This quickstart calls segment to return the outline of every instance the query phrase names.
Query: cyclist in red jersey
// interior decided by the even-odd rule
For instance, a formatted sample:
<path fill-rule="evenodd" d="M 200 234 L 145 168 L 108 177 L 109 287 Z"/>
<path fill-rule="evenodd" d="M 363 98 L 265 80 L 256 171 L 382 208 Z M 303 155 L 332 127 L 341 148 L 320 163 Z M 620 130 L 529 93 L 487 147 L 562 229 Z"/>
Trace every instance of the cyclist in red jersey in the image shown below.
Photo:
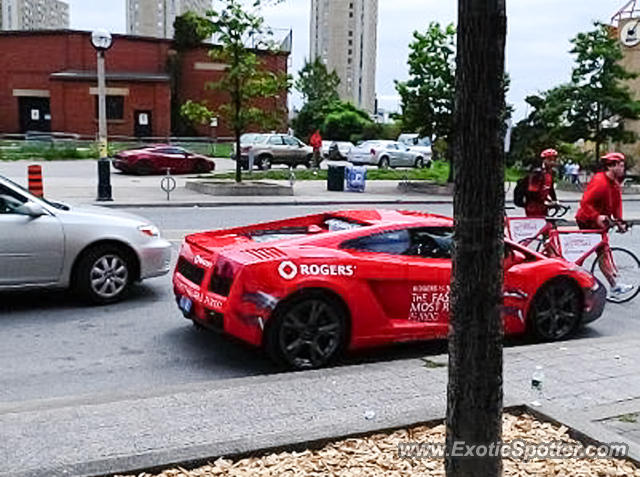
<path fill-rule="evenodd" d="M 542 160 L 542 167 L 534 169 L 529 175 L 526 194 L 525 211 L 527 217 L 543 217 L 547 216 L 550 203 L 555 203 L 557 198 L 554 186 L 554 177 L 553 170 L 557 163 L 558 152 L 554 149 L 545 149 L 540 156 Z"/>
<path fill-rule="evenodd" d="M 601 158 L 604 166 L 604 171 L 596 173 L 588 185 L 583 195 L 579 209 L 576 214 L 576 222 L 580 229 L 605 229 L 612 223 L 616 224 L 620 232 L 626 232 L 627 225 L 622 218 L 622 198 L 621 183 L 625 176 L 625 157 L 623 153 L 611 152 Z M 633 286 L 616 283 L 615 267 L 611 262 L 611 257 L 600 253 L 599 260 L 600 268 L 612 287 L 612 294 L 624 294 L 630 290 Z"/>

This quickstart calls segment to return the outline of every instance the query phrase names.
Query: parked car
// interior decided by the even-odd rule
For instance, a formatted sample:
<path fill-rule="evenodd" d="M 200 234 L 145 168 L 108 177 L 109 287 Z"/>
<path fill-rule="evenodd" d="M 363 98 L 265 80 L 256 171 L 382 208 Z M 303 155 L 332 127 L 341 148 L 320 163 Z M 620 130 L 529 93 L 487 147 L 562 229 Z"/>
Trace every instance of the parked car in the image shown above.
<path fill-rule="evenodd" d="M 366 141 L 352 148 L 348 155 L 348 161 L 354 164 L 375 165 L 383 169 L 391 167 L 414 167 L 421 168 L 430 163 L 430 159 L 425 159 L 424 154 L 409 149 L 403 144 L 396 141 L 382 140 L 376 140 L 374 141 Z"/>
<path fill-rule="evenodd" d="M 92 303 L 99 304 L 111 303 L 122 299 L 134 282 L 168 273 L 170 269 L 171 244 L 160 238 L 158 229 L 146 219 L 97 207 L 75 207 L 35 197 L 23 188 L 0 175 L 0 291 L 39 288 L 71 288 Z"/>
<path fill-rule="evenodd" d="M 285 134 L 270 133 L 268 134 L 260 134 L 253 135 L 243 142 L 241 141 L 241 166 L 245 169 L 249 169 L 249 155 L 252 151 L 254 158 L 254 165 L 263 170 L 269 170 L 273 164 L 282 164 L 295 167 L 299 165 L 304 165 L 311 168 L 313 160 L 313 149 L 298 139 L 293 136 Z"/>
<path fill-rule="evenodd" d="M 188 235 L 182 245 L 173 278 L 173 285 L 176 301 L 184 317 L 201 326 L 220 331 L 265 350 L 276 360 L 296 369 L 315 368 L 327 365 L 344 351 L 414 340 L 446 339 L 448 332 L 453 220 L 447 217 L 409 211 L 377 210 L 356 210 L 324 213 L 260 224 Z M 605 303 L 604 287 L 588 272 L 566 261 L 548 258 L 505 239 L 503 323 L 506 335 L 529 333 L 542 340 L 552 341 L 566 338 L 580 326 L 595 320 L 602 314 Z"/>
<path fill-rule="evenodd" d="M 431 139 L 427 137 L 421 137 L 417 134 L 401 134 L 398 138 L 398 142 L 403 144 L 413 151 L 416 151 L 423 154 L 424 158 L 430 162 L 431 162 L 432 158 L 432 146 Z"/>
<path fill-rule="evenodd" d="M 114 156 L 113 166 L 123 172 L 143 175 L 158 174 L 165 174 L 169 168 L 172 174 L 195 173 L 205 173 L 215 170 L 215 162 L 209 157 L 191 152 L 183 148 L 165 144 L 157 144 L 119 152 Z"/>

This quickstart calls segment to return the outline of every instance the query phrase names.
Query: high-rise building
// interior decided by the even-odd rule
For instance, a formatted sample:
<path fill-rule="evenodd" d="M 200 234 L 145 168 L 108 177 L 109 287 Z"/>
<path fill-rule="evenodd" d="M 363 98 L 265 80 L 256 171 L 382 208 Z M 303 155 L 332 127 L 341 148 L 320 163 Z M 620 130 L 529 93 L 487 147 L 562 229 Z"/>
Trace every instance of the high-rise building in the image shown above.
<path fill-rule="evenodd" d="M 375 92 L 377 41 L 378 0 L 311 0 L 310 45 L 310 58 L 321 57 L 329 71 L 335 70 L 341 80 L 339 91 L 341 99 L 349 101 L 371 113 L 375 113 Z"/>
<path fill-rule="evenodd" d="M 198 14 L 203 16 L 212 6 L 212 0 L 126 0 L 127 14 L 127 30 L 128 34 L 165 38 L 172 38 L 174 32 L 173 25 L 175 18 L 189 11 L 193 11 Z"/>
<path fill-rule="evenodd" d="M 69 28 L 69 8 L 68 3 L 58 0 L 0 0 L 0 29 L 5 30 L 28 30 L 51 29 L 65 29 Z"/>

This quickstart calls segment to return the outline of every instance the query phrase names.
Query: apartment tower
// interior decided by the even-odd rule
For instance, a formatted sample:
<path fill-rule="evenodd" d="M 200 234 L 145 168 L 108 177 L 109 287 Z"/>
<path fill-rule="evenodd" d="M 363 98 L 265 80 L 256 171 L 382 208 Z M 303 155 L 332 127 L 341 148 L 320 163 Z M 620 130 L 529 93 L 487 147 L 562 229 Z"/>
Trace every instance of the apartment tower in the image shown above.
<path fill-rule="evenodd" d="M 329 71 L 335 70 L 341 80 L 339 88 L 340 97 L 373 114 L 376 106 L 375 95 L 377 40 L 378 0 L 311 0 L 310 45 L 310 58 L 321 57 Z"/>
<path fill-rule="evenodd" d="M 198 14 L 204 16 L 205 12 L 211 8 L 212 4 L 212 0 L 126 0 L 127 18 L 127 34 L 146 36 L 162 38 L 172 38 L 174 33 L 173 26 L 175 18 L 189 11 L 193 11 Z"/>
<path fill-rule="evenodd" d="M 0 30 L 30 30 L 53 29 L 65 29 L 69 28 L 69 8 L 68 3 L 57 0 L 0 0 Z"/>

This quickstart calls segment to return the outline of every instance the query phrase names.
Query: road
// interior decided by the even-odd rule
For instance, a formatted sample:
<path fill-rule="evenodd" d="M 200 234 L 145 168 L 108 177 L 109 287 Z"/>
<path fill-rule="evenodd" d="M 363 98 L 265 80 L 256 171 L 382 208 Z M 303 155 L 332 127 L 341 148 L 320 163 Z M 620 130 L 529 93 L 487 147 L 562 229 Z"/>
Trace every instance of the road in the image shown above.
<path fill-rule="evenodd" d="M 160 387 L 278 372 L 259 351 L 210 332 L 199 331 L 181 316 L 173 300 L 170 276 L 150 280 L 135 287 L 129 300 L 119 304 L 98 308 L 79 305 L 73 298 L 62 292 L 3 294 L 0 298 L 0 404 L 82 395 L 104 395 L 123 392 L 140 392 Z M 183 235 L 192 230 L 247 224 L 253 222 L 322 211 L 326 207 L 279 207 L 168 208 L 130 209 L 128 211 L 147 217 L 161 227 L 163 234 L 174 242 L 176 250 Z M 604 316 L 581 332 L 576 339 L 621 335 L 640 331 L 640 314 L 638 308 L 639 298 L 630 304 L 608 305 Z M 388 360 L 445 352 L 444 343 L 423 343 L 371 351 L 347 358 L 347 364 L 370 360 Z M 615 236 L 614 241 L 640 254 L 640 231 L 624 236 Z M 451 205 L 428 206 L 430 211 L 451 214 Z M 407 206 L 417 210 L 425 210 L 426 206 Z"/>

